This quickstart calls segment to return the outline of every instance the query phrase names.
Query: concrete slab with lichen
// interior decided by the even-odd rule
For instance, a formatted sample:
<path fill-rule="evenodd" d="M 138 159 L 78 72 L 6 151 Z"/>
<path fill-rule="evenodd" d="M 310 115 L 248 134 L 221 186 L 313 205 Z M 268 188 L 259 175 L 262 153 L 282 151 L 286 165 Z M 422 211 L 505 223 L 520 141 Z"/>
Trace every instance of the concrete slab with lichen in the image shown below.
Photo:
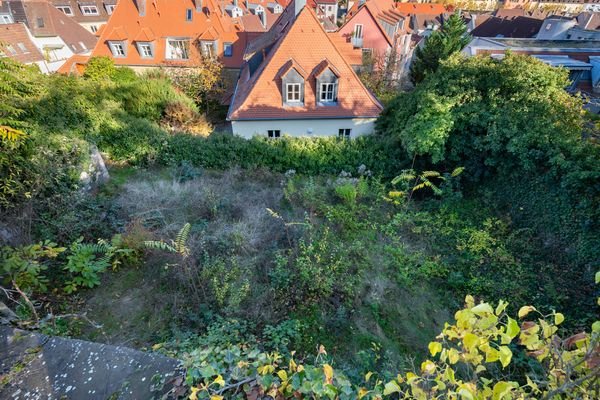
<path fill-rule="evenodd" d="M 139 351 L 128 348 L 58 337 L 50 337 L 42 334 L 15 329 L 8 326 L 0 326 L 0 399 L 103 399 L 150 399 L 159 397 L 167 390 L 163 384 L 181 373 L 179 361 L 158 354 Z"/>

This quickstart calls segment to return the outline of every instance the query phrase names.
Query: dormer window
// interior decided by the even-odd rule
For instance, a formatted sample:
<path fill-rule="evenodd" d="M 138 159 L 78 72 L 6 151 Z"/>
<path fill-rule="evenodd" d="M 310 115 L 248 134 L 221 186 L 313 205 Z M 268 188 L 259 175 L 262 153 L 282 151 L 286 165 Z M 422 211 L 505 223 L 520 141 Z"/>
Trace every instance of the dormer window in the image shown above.
<path fill-rule="evenodd" d="M 113 57 L 118 58 L 122 58 L 126 56 L 126 51 L 125 42 L 123 41 L 109 41 L 108 43 L 112 53 Z"/>
<path fill-rule="evenodd" d="M 334 73 L 330 67 L 325 67 L 325 69 L 316 76 L 317 92 L 317 100 L 320 105 L 332 105 L 337 104 L 338 82 L 338 77 L 336 73 Z"/>
<path fill-rule="evenodd" d="M 69 16 L 73 16 L 73 12 L 70 6 L 56 6 L 57 9 L 62 12 L 66 15 Z"/>
<path fill-rule="evenodd" d="M 320 102 L 324 103 L 328 103 L 335 102 L 337 98 L 336 93 L 337 95 L 337 83 L 321 83 L 320 98 Z"/>
<path fill-rule="evenodd" d="M 291 106 L 302 106 L 304 103 L 304 90 L 305 78 L 292 66 L 282 78 L 282 96 L 284 105 Z"/>
<path fill-rule="evenodd" d="M 136 45 L 141 58 L 149 59 L 153 58 L 153 44 L 150 42 L 137 42 Z"/>
<path fill-rule="evenodd" d="M 13 19 L 11 15 L 9 14 L 0 14 L 0 24 L 11 24 L 13 23 Z"/>
<path fill-rule="evenodd" d="M 105 8 L 108 15 L 112 15 L 116 7 L 116 4 L 105 4 Z"/>
<path fill-rule="evenodd" d="M 83 15 L 86 16 L 99 15 L 99 12 L 97 6 L 93 5 L 80 5 L 80 9 Z"/>
<path fill-rule="evenodd" d="M 286 85 L 287 89 L 286 90 L 286 102 L 289 103 L 300 103 L 301 101 L 301 84 L 299 83 L 290 83 Z"/>

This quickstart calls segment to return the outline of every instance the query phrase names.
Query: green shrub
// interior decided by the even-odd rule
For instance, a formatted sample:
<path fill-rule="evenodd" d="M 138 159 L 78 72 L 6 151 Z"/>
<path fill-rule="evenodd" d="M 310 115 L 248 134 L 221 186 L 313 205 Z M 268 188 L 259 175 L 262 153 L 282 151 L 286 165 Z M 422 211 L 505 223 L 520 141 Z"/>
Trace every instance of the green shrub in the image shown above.
<path fill-rule="evenodd" d="M 104 80 L 108 80 L 113 79 L 116 72 L 116 68 L 113 61 L 110 57 L 106 56 L 98 56 L 92 57 L 87 62 L 84 74 L 84 78 L 97 81 Z"/>

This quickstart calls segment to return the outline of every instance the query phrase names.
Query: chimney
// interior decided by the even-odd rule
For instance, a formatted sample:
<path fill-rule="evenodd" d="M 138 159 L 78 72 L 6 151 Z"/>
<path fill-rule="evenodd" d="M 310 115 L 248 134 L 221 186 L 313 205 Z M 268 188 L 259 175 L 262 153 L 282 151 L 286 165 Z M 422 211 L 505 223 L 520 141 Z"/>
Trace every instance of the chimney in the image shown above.
<path fill-rule="evenodd" d="M 138 8 L 139 16 L 145 16 L 146 14 L 146 0 L 136 0 L 137 8 Z"/>
<path fill-rule="evenodd" d="M 238 7 L 238 0 L 233 0 L 233 5 L 236 7 Z"/>
<path fill-rule="evenodd" d="M 202 12 L 202 0 L 195 0 L 195 7 L 197 12 Z"/>
<path fill-rule="evenodd" d="M 304 7 L 306 4 L 306 0 L 296 0 L 294 1 L 295 7 L 295 15 L 297 16 Z"/>

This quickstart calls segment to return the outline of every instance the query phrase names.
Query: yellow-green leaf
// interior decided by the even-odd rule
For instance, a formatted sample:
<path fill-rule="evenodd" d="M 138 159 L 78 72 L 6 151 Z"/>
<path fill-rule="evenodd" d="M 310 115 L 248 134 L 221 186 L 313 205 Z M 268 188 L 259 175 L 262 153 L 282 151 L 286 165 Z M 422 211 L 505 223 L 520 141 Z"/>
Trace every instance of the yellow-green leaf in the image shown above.
<path fill-rule="evenodd" d="M 211 395 L 210 398 L 210 400 L 223 400 L 224 398 L 223 396 L 217 395 Z"/>
<path fill-rule="evenodd" d="M 456 364 L 459 360 L 459 354 L 457 350 L 455 349 L 450 349 L 448 353 L 448 357 L 450 365 L 451 364 Z"/>
<path fill-rule="evenodd" d="M 520 328 L 516 320 L 512 319 L 513 318 L 508 317 L 507 329 L 506 332 L 508 336 L 512 339 L 516 337 L 519 333 L 520 332 Z"/>
<path fill-rule="evenodd" d="M 510 398 L 510 392 L 515 388 L 516 384 L 512 382 L 506 382 L 502 381 L 500 382 L 499 382 L 494 385 L 492 399 L 495 400 L 501 400 L 505 398 Z"/>
<path fill-rule="evenodd" d="M 281 381 L 287 381 L 287 372 L 284 370 L 279 370 L 277 373 L 277 374 Z"/>
<path fill-rule="evenodd" d="M 359 400 L 363 398 L 365 395 L 369 393 L 369 392 L 366 388 L 362 387 L 359 390 L 358 394 L 358 398 Z"/>
<path fill-rule="evenodd" d="M 518 316 L 519 318 L 523 318 L 528 315 L 531 311 L 535 311 L 536 310 L 535 307 L 531 306 L 524 306 L 520 308 L 518 312 Z"/>
<path fill-rule="evenodd" d="M 428 348 L 432 356 L 434 356 L 438 353 L 442 351 L 442 344 L 439 342 L 430 342 L 428 346 Z"/>
<path fill-rule="evenodd" d="M 554 321 L 555 325 L 559 325 L 563 322 L 565 318 L 563 314 L 561 313 L 555 313 L 554 317 Z"/>
<path fill-rule="evenodd" d="M 464 336 L 463 341 L 464 345 L 467 350 L 470 351 L 475 348 L 478 344 L 480 340 L 481 339 L 477 336 L 471 333 L 468 333 Z"/>
<path fill-rule="evenodd" d="M 421 365 L 421 371 L 426 374 L 432 374 L 435 372 L 436 366 L 432 361 L 428 360 L 425 360 Z"/>
<path fill-rule="evenodd" d="M 190 400 L 198 400 L 197 395 L 197 394 L 200 390 L 200 389 L 196 387 L 192 387 L 191 390 L 191 392 L 188 398 Z"/>
<path fill-rule="evenodd" d="M 225 382 L 222 376 L 220 375 L 218 375 L 213 382 L 215 384 L 217 384 L 222 387 L 225 386 Z"/>
<path fill-rule="evenodd" d="M 365 376 L 365 381 L 368 382 L 369 382 L 370 379 L 373 374 L 374 373 L 370 371 L 366 373 Z"/>
<path fill-rule="evenodd" d="M 510 364 L 512 357 L 512 351 L 506 346 L 500 346 L 499 351 L 499 358 L 501 363 L 503 367 L 504 368 Z"/>
<path fill-rule="evenodd" d="M 332 381 L 334 372 L 332 367 L 328 364 L 323 365 L 323 369 L 327 382 L 331 382 Z"/>
<path fill-rule="evenodd" d="M 397 381 L 391 381 L 386 384 L 385 383 L 383 394 L 385 396 L 389 395 L 393 393 L 397 393 L 401 391 L 401 390 L 400 386 L 395 382 Z"/>
<path fill-rule="evenodd" d="M 487 314 L 492 314 L 493 310 L 491 306 L 487 303 L 482 303 L 472 308 L 471 309 L 472 312 L 477 315 L 480 316 Z"/>

